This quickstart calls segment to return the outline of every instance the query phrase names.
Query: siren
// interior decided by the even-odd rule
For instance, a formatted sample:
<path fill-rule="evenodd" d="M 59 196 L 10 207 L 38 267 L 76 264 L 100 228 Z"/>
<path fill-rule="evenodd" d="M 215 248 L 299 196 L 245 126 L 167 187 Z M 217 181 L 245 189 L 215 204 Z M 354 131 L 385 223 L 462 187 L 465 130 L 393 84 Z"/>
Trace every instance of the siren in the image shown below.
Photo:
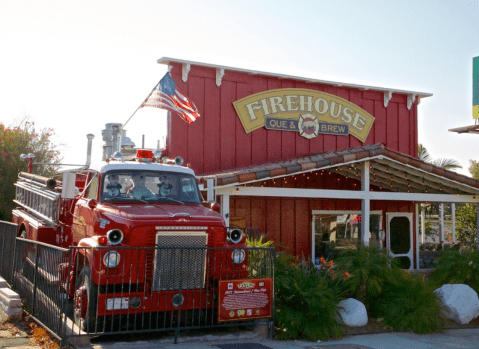
<path fill-rule="evenodd" d="M 233 243 L 236 244 L 242 241 L 243 235 L 242 231 L 239 229 L 236 228 L 229 231 L 228 232 L 228 240 Z"/>
<path fill-rule="evenodd" d="M 174 159 L 168 159 L 165 157 L 162 158 L 162 162 L 165 164 L 173 164 L 177 166 L 182 166 L 184 162 L 183 158 L 180 156 L 178 156 Z"/>

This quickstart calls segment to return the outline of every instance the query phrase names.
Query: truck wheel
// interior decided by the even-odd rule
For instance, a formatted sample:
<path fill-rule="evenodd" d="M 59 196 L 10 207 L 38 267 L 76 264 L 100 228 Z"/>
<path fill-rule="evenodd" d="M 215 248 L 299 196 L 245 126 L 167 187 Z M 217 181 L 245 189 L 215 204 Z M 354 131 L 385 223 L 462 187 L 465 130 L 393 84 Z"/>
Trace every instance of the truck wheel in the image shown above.
<path fill-rule="evenodd" d="M 98 286 L 93 283 L 91 276 L 91 272 L 89 266 L 85 265 L 78 276 L 76 281 L 74 299 L 74 319 L 75 323 L 82 331 L 89 332 L 96 332 L 96 321 L 97 319 L 96 314 L 97 308 Z"/>

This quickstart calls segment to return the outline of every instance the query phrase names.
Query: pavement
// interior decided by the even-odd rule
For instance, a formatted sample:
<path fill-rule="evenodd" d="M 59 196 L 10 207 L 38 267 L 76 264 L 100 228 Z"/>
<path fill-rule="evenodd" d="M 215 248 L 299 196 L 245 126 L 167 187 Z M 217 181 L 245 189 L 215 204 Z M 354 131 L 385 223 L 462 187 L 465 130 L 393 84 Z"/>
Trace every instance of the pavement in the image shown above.
<path fill-rule="evenodd" d="M 30 339 L 25 331 L 26 330 L 24 322 L 17 322 L 19 323 L 14 323 L 10 330 L 0 330 L 0 349 L 6 348 L 13 349 L 17 348 L 28 349 L 44 349 L 39 346 L 34 345 Z M 7 320 L 6 316 L 4 312 L 0 310 L 0 324 L 2 324 Z"/>
<path fill-rule="evenodd" d="M 102 342 L 101 338 L 92 340 L 91 344 L 82 348 L 101 349 L 148 349 L 152 348 L 159 349 L 372 349 L 419 349 L 448 348 L 479 349 L 479 329 L 455 329 L 447 330 L 443 333 L 420 335 L 412 333 L 400 332 L 351 336 L 338 340 L 323 342 L 299 341 L 289 341 L 274 340 L 260 336 L 253 332 L 247 331 L 230 334 L 182 337 L 178 337 L 178 344 L 174 344 L 173 338 L 139 340 L 131 339 L 123 341 L 114 341 L 110 340 Z"/>
<path fill-rule="evenodd" d="M 97 337 L 90 340 L 86 337 L 72 338 L 69 348 L 110 349 L 230 349 L 421 349 L 446 348 L 479 349 L 479 328 L 446 330 L 442 333 L 420 335 L 410 332 L 395 332 L 376 334 L 370 334 L 349 336 L 342 339 L 323 342 L 316 342 L 301 340 L 275 340 L 267 337 L 267 325 L 257 327 L 254 331 L 243 331 L 203 332 L 197 335 L 180 334 L 178 338 L 178 344 L 174 344 L 174 338 L 170 336 L 135 334 L 112 337 L 106 336 Z M 43 347 L 32 344 L 20 322 L 16 326 L 14 331 L 0 331 L 0 349 L 6 348 L 13 349 L 44 349 Z M 0 323 L 5 322 L 5 317 L 0 314 Z"/>

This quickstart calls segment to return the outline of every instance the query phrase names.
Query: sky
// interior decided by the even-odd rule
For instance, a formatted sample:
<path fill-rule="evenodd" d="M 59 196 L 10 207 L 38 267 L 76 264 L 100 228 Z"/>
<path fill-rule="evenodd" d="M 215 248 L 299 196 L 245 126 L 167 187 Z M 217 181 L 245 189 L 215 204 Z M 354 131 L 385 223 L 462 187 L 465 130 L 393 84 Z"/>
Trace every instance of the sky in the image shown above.
<path fill-rule="evenodd" d="M 367 0 L 360 1 L 284 0 L 269 1 L 257 0 L 186 0 L 180 1 L 148 0 L 59 0 L 0 0 L 0 122 L 10 125 L 27 115 L 38 128 L 54 128 L 56 135 L 53 141 L 62 145 L 64 163 L 82 164 L 86 162 L 87 133 L 94 133 L 93 160 L 100 160 L 103 143 L 101 133 L 107 122 L 125 123 L 167 71 L 167 67 L 156 62 L 161 56 L 233 67 L 356 84 L 430 93 L 434 95 L 421 100 L 418 109 L 419 142 L 425 146 L 433 158 L 454 158 L 464 167 L 457 172 L 468 175 L 469 160 L 479 160 L 479 134 L 460 134 L 448 132 L 450 128 L 472 125 L 472 58 L 479 55 L 479 1 Z M 127 134 L 139 147 L 145 135 L 145 147 L 153 148 L 166 134 L 166 111 L 154 108 L 141 108 L 126 125 Z"/>

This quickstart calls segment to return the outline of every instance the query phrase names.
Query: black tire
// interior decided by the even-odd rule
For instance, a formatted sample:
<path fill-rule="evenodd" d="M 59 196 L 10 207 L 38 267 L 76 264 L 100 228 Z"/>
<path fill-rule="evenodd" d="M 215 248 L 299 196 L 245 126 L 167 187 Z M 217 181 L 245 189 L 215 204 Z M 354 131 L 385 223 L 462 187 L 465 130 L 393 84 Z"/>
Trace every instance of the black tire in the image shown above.
<path fill-rule="evenodd" d="M 93 282 L 90 269 L 88 265 L 85 265 L 82 269 L 76 280 L 75 287 L 74 302 L 73 307 L 75 324 L 83 331 L 89 333 L 96 332 L 96 324 L 98 319 L 96 315 L 97 310 L 98 286 Z"/>

